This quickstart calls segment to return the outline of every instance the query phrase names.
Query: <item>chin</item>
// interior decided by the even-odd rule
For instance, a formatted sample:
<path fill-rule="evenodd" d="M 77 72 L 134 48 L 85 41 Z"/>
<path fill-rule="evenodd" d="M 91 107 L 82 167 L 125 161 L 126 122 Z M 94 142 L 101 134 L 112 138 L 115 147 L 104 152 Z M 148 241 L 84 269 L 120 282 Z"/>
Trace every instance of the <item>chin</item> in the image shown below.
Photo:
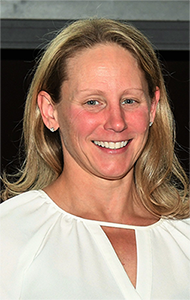
<path fill-rule="evenodd" d="M 114 171 L 110 172 L 111 171 L 107 172 L 103 172 L 99 174 L 99 177 L 104 178 L 102 179 L 114 181 L 115 180 L 120 180 L 126 177 L 127 177 L 127 175 L 131 173 L 132 174 L 131 170 L 132 168 L 130 170 L 123 172 L 112 172 Z"/>

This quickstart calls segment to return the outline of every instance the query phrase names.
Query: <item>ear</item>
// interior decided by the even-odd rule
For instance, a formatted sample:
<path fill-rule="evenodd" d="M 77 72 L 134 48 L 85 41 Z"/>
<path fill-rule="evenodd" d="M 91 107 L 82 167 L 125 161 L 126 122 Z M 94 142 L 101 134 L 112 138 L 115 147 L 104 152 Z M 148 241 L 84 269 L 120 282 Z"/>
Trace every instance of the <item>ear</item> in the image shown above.
<path fill-rule="evenodd" d="M 156 109 L 159 101 L 160 99 L 160 90 L 157 86 L 156 89 L 154 97 L 152 100 L 151 106 L 150 109 L 150 122 L 152 122 L 153 124 L 155 117 L 156 113 Z"/>
<path fill-rule="evenodd" d="M 44 123 L 47 128 L 49 129 L 54 128 L 52 129 L 56 130 L 60 127 L 59 126 L 57 118 L 57 113 L 54 105 L 50 95 L 46 92 L 45 91 L 41 91 L 38 95 L 37 99 L 39 110 L 40 108 L 41 115 Z"/>

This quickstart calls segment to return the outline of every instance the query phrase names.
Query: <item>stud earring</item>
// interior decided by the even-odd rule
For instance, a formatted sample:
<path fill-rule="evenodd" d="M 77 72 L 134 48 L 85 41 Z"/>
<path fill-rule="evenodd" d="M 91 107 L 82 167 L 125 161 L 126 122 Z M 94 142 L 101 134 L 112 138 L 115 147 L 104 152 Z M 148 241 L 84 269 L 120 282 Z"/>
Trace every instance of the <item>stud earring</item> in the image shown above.
<path fill-rule="evenodd" d="M 149 127 L 151 127 L 153 123 L 154 122 L 150 122 L 149 125 Z"/>
<path fill-rule="evenodd" d="M 51 132 L 55 132 L 55 130 L 52 126 L 50 129 Z"/>

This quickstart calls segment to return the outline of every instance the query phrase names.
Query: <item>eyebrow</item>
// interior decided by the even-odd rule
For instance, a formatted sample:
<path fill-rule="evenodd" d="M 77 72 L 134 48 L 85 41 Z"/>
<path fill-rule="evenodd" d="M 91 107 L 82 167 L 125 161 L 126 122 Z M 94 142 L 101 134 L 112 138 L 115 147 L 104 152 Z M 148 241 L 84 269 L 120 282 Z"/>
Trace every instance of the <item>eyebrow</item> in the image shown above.
<path fill-rule="evenodd" d="M 87 89 L 89 88 L 85 89 L 77 90 L 77 93 L 94 92 L 92 93 L 104 93 L 104 91 L 96 89 L 89 89 L 91 88 Z M 125 89 L 123 92 L 123 94 L 133 92 L 131 91 L 135 91 L 146 94 L 147 93 L 143 90 L 145 89 L 138 88 L 128 88 L 130 89 Z"/>

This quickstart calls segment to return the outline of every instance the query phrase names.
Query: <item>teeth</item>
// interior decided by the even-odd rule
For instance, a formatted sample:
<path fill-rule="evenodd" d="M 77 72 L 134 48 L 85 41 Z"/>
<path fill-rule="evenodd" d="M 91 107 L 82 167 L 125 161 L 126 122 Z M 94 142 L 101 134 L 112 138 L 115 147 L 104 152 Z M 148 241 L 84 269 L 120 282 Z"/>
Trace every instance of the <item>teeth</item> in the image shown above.
<path fill-rule="evenodd" d="M 95 144 L 99 146 L 104 147 L 108 149 L 119 149 L 125 147 L 127 145 L 128 141 L 116 142 L 117 143 L 111 142 L 107 142 L 97 141 L 93 141 L 94 143 Z"/>

